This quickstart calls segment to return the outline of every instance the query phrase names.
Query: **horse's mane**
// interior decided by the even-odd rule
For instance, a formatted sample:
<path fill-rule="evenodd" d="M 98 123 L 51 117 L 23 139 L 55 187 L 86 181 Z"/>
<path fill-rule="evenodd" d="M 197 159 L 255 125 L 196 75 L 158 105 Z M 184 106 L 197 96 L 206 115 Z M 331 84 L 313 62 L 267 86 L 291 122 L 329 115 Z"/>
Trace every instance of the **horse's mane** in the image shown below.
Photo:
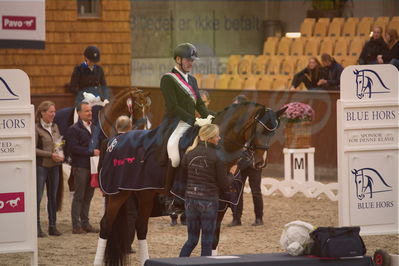
<path fill-rule="evenodd" d="M 255 107 L 261 107 L 265 108 L 265 106 L 261 104 L 253 102 L 242 102 L 244 103 L 231 104 L 223 109 L 222 111 L 216 113 L 215 117 L 223 115 L 228 111 L 234 111 L 239 108 L 244 107 L 252 106 Z"/>
<path fill-rule="evenodd" d="M 133 94 L 138 91 L 140 90 L 136 88 L 127 88 L 120 91 L 113 97 L 112 102 L 112 106 L 117 107 L 119 107 L 122 101 L 125 100 L 126 100 L 123 96 L 132 92 Z"/>

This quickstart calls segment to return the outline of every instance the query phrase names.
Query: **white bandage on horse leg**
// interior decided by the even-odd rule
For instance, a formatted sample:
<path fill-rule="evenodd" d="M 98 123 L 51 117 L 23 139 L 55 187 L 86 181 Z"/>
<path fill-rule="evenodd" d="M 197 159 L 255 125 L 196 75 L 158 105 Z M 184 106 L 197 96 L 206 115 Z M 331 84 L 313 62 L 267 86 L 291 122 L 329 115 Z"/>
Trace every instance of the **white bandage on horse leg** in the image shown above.
<path fill-rule="evenodd" d="M 107 241 L 107 239 L 98 238 L 98 243 L 96 253 L 93 264 L 95 266 L 102 266 L 103 264 L 105 252 Z"/>
<path fill-rule="evenodd" d="M 145 261 L 148 259 L 149 259 L 148 248 L 147 240 L 145 239 L 143 240 L 138 240 L 138 247 L 139 259 L 140 265 L 142 265 L 144 266 Z"/>
<path fill-rule="evenodd" d="M 211 256 L 218 256 L 218 251 L 219 250 L 216 249 L 212 250 Z"/>

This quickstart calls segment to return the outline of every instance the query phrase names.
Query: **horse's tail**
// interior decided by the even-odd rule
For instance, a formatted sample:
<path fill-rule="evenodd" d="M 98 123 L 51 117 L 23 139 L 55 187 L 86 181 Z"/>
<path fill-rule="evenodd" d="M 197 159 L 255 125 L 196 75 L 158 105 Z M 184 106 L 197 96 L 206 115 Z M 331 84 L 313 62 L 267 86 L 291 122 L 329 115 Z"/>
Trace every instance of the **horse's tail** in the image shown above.
<path fill-rule="evenodd" d="M 106 266 L 120 266 L 127 265 L 127 259 L 126 254 L 128 253 L 130 246 L 129 235 L 126 231 L 128 227 L 127 206 L 126 201 L 121 207 L 114 221 L 110 232 L 108 236 L 104 260 Z"/>

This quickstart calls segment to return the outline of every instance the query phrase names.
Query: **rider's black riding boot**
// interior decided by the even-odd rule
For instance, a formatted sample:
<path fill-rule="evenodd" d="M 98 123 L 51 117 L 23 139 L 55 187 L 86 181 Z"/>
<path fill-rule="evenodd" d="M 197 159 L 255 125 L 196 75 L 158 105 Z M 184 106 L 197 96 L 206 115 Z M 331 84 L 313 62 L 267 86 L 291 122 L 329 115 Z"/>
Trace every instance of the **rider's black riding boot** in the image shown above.
<path fill-rule="evenodd" d="M 174 178 L 176 171 L 177 168 L 173 167 L 170 160 L 169 161 L 167 167 L 165 179 L 165 194 L 168 195 L 169 195 L 171 189 L 173 185 Z"/>

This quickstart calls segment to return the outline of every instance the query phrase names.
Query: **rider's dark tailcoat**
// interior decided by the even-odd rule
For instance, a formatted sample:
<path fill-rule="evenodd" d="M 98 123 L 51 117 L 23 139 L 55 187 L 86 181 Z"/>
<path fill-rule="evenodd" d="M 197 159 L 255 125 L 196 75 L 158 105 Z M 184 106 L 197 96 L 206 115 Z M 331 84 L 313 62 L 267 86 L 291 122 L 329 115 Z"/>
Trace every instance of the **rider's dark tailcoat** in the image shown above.
<path fill-rule="evenodd" d="M 205 106 L 200 96 L 196 79 L 192 75 L 188 74 L 188 84 L 192 87 L 196 100 L 193 99 L 179 84 L 172 76 L 165 74 L 161 79 L 161 83 L 160 85 L 162 93 L 164 97 L 166 110 L 163 121 L 160 126 L 159 135 L 163 137 L 159 141 L 162 148 L 161 161 L 162 163 L 167 158 L 166 149 L 167 141 L 179 122 L 181 120 L 191 125 L 194 125 L 195 119 L 195 111 L 198 111 L 202 118 L 206 118 L 209 114 L 209 112 Z M 183 80 L 184 78 L 176 69 L 172 69 L 172 73 L 179 75 Z"/>

